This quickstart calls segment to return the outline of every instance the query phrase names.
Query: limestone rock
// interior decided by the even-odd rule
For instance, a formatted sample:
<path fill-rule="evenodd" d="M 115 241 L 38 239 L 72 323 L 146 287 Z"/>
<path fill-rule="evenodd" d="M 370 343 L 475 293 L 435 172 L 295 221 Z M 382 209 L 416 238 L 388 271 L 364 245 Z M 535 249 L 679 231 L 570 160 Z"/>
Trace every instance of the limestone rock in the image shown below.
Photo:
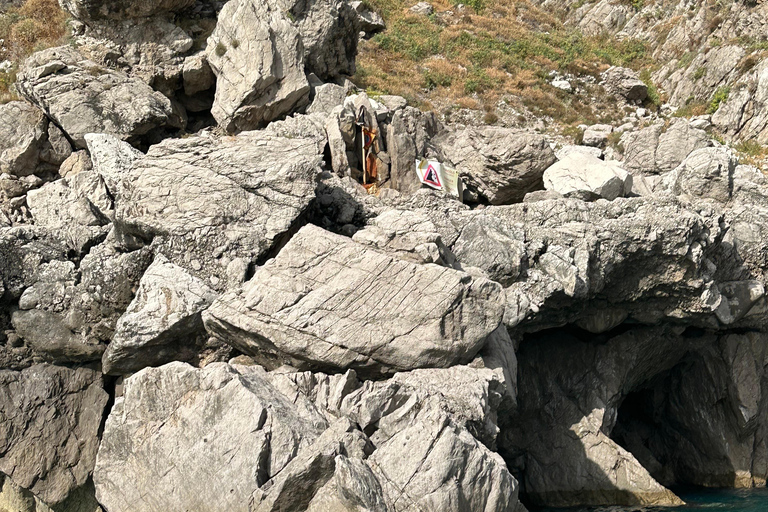
<path fill-rule="evenodd" d="M 261 132 L 248 132 L 235 137 L 218 138 L 208 135 L 166 141 L 151 147 L 148 153 L 131 161 L 132 157 L 119 162 L 114 174 L 122 177 L 116 192 L 115 224 L 119 235 L 154 240 L 154 244 L 170 261 L 207 280 L 209 286 L 219 290 L 227 281 L 227 266 L 237 257 L 251 263 L 264 256 L 290 229 L 312 200 L 321 157 L 317 140 L 302 138 L 284 138 Z"/>
<path fill-rule="evenodd" d="M 551 166 L 545 171 L 543 176 L 545 188 L 565 196 L 585 194 L 589 197 L 600 197 L 610 200 L 628 195 L 632 188 L 632 176 L 621 168 L 615 161 L 604 161 L 587 154 L 572 153 Z"/>
<path fill-rule="evenodd" d="M 46 118 L 40 110 L 25 102 L 15 101 L 0 106 L 0 171 L 18 176 L 24 176 L 34 173 L 40 161 L 40 153 L 43 149 L 43 145 L 46 139 L 48 123 Z"/>
<path fill-rule="evenodd" d="M 602 148 L 606 146 L 608 142 L 608 138 L 613 131 L 613 127 L 611 125 L 601 124 L 597 124 L 588 127 L 584 132 L 583 137 L 583 145 Z"/>
<path fill-rule="evenodd" d="M 150 254 L 146 249 L 129 252 L 118 251 L 107 242 L 90 249 L 89 253 L 80 260 L 79 269 L 64 256 L 59 256 L 37 263 L 34 281 L 28 284 L 19 298 L 19 311 L 14 312 L 12 317 L 13 323 L 19 334 L 33 349 L 47 360 L 65 362 L 81 362 L 101 359 L 106 344 L 112 337 L 117 319 L 127 308 L 142 274 L 150 262 Z"/>
<path fill-rule="evenodd" d="M 304 51 L 304 66 L 307 73 L 313 73 L 322 80 L 328 80 L 341 75 L 353 76 L 355 72 L 355 60 L 357 53 L 357 44 L 361 28 L 358 19 L 358 14 L 347 0 L 281 0 L 284 7 L 291 15 L 300 32 Z"/>
<path fill-rule="evenodd" d="M 712 145 L 710 138 L 703 130 L 695 128 L 685 119 L 674 119 L 666 130 L 659 124 L 651 125 L 637 132 L 627 132 L 622 136 L 621 144 L 626 148 L 622 165 L 625 169 L 633 173 L 658 174 L 673 170 L 694 150 L 704 148 Z"/>
<path fill-rule="evenodd" d="M 198 93 L 209 90 L 215 85 L 216 81 L 215 77 L 208 63 L 204 53 L 200 52 L 185 59 L 183 67 L 183 83 L 184 91 L 187 96 L 192 96 Z"/>
<path fill-rule="evenodd" d="M 674 172 L 675 181 L 673 186 L 675 193 L 688 195 L 700 198 L 710 198 L 723 203 L 727 202 L 731 197 L 733 189 L 733 177 L 738 161 L 726 148 L 703 148 L 692 152 Z"/>
<path fill-rule="evenodd" d="M 117 323 L 114 336 L 103 357 L 102 364 L 104 373 L 122 374 L 134 372 L 148 366 L 157 366 L 173 360 L 188 360 L 196 356 L 205 339 L 200 337 L 204 332 L 200 313 L 212 303 L 216 296 L 215 292 L 198 279 L 191 276 L 181 268 L 171 263 L 163 255 L 158 255 L 142 277 L 136 296 Z"/>
<path fill-rule="evenodd" d="M 118 398 L 107 420 L 94 474 L 97 499 L 109 510 L 114 512 L 143 509 L 215 511 L 220 510 L 247 511 L 251 494 L 270 479 L 284 471 L 302 448 L 309 446 L 328 426 L 322 416 L 292 402 L 271 386 L 260 367 L 233 367 L 219 362 L 198 370 L 184 363 L 172 363 L 158 368 L 147 368 L 126 380 L 123 396 Z"/>
<path fill-rule="evenodd" d="M 82 253 L 86 247 L 93 245 L 99 239 L 103 239 L 109 229 L 105 226 L 110 222 L 103 212 L 89 200 L 87 196 L 70 187 L 66 179 L 62 179 L 47 184 L 36 190 L 30 191 L 27 195 L 27 202 L 35 224 L 58 232 L 62 238 L 66 240 L 77 253 Z M 99 176 L 92 173 L 95 180 L 100 180 Z"/>
<path fill-rule="evenodd" d="M 544 138 L 540 136 L 501 127 L 484 126 L 477 128 L 469 128 L 455 132 L 445 131 L 432 141 L 440 153 L 456 167 L 468 189 L 475 190 L 477 194 L 492 204 L 499 205 L 522 201 L 526 193 L 541 188 L 543 171 L 556 161 L 553 152 Z"/>
<path fill-rule="evenodd" d="M 229 132 L 258 128 L 278 118 L 307 103 L 310 89 L 304 71 L 304 47 L 299 29 L 291 22 L 286 13 L 287 7 L 279 4 L 252 0 L 235 0 L 227 3 L 219 14 L 216 28 L 208 40 L 206 57 L 217 78 L 216 93 L 212 113 L 219 125 Z"/>
<path fill-rule="evenodd" d="M 509 512 L 517 511 L 517 483 L 507 470 L 501 457 L 486 448 L 464 430 L 456 427 L 446 415 L 435 410 L 425 410 L 413 424 L 397 433 L 373 453 L 368 463 L 381 484 L 385 501 L 391 505 L 391 510 L 402 511 L 414 509 L 432 511 L 451 510 L 459 503 L 466 504 L 468 510 L 495 510 Z"/>
<path fill-rule="evenodd" d="M 79 148 L 85 148 L 84 134 L 94 132 L 112 134 L 124 140 L 135 140 L 153 130 L 164 126 L 181 127 L 174 115 L 170 100 L 137 79 L 131 78 L 121 72 L 105 68 L 92 61 L 86 59 L 73 47 L 63 46 L 38 52 L 25 61 L 18 75 L 17 88 L 30 101 L 42 110 L 61 127 Z"/>
<path fill-rule="evenodd" d="M 402 193 L 412 193 L 421 188 L 421 184 L 416 173 L 416 159 L 426 156 L 429 141 L 441 130 L 442 126 L 434 113 L 424 113 L 412 107 L 406 107 L 395 111 L 386 131 L 387 151 L 391 160 L 390 177 L 390 187 Z"/>
<path fill-rule="evenodd" d="M 615 423 L 617 409 L 623 397 L 651 377 L 674 367 L 690 347 L 685 341 L 662 329 L 638 330 L 619 335 L 603 345 L 585 343 L 563 333 L 541 335 L 523 344 L 519 354 L 521 383 L 518 412 L 510 417 L 510 426 L 501 442 L 514 452 L 521 449 L 526 453 L 526 492 L 533 503 L 551 506 L 599 505 L 608 503 L 624 505 L 680 505 L 682 501 L 656 481 L 632 454 L 608 437 Z M 544 431 L 552 432 L 546 441 L 535 434 Z M 656 342 L 660 338 L 669 340 L 668 344 Z M 596 367 L 591 361 L 601 361 Z"/>
<path fill-rule="evenodd" d="M 440 267 L 416 265 L 370 249 L 316 227 L 306 226 L 300 230 L 273 260 L 261 267 L 243 289 L 223 295 L 203 314 L 207 330 L 272 368 L 285 361 L 299 368 L 357 369 L 369 373 L 387 373 L 421 367 L 441 367 L 469 361 L 482 346 L 487 336 L 499 325 L 503 300 L 498 285 L 483 279 L 474 279 L 464 273 Z"/>
<path fill-rule="evenodd" d="M 637 73 L 627 68 L 613 66 L 601 74 L 604 88 L 609 92 L 630 101 L 644 101 L 647 97 L 648 89 L 645 83 L 640 80 Z"/>
<path fill-rule="evenodd" d="M 358 21 L 361 31 L 365 32 L 366 37 L 370 37 L 379 32 L 383 31 L 386 27 L 384 20 L 380 14 L 370 9 L 364 1 L 356 0 L 350 3 L 358 15 Z"/>
<path fill-rule="evenodd" d="M 63 503 L 73 491 L 87 483 L 93 469 L 99 444 L 99 430 L 108 396 L 103 389 L 99 372 L 84 368 L 73 369 L 39 364 L 20 372 L 0 371 L 0 379 L 3 391 L 0 395 L 0 412 L 4 420 L 0 424 L 0 470 L 18 486 L 27 489 L 50 507 Z"/>

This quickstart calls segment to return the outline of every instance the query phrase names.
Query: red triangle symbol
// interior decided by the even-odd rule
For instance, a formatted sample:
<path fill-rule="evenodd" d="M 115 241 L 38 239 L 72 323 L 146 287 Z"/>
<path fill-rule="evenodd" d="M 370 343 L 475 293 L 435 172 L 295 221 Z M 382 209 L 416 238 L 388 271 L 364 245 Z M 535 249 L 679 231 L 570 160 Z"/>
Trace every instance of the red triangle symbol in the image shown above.
<path fill-rule="evenodd" d="M 424 176 L 424 182 L 431 184 L 438 187 L 442 186 L 440 182 L 438 174 L 434 167 L 430 164 L 428 167 L 426 172 Z"/>

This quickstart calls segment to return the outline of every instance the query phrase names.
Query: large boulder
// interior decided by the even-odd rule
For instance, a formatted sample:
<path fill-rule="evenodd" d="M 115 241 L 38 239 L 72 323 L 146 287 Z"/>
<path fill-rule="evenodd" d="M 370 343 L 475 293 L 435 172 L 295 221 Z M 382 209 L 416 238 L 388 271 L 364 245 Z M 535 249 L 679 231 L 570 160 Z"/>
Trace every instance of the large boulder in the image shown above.
<path fill-rule="evenodd" d="M 648 94 L 648 89 L 646 84 L 641 80 L 636 72 L 627 68 L 612 66 L 601 74 L 603 87 L 610 93 L 630 101 L 642 101 L 646 99 Z"/>
<path fill-rule="evenodd" d="M 667 129 L 661 124 L 655 124 L 644 128 L 636 132 L 626 132 L 621 139 L 621 144 L 625 148 L 622 166 L 628 171 L 634 174 L 661 174 L 675 169 L 693 150 L 704 148 L 712 145 L 711 139 L 704 130 L 693 127 L 686 118 L 673 119 Z"/>
<path fill-rule="evenodd" d="M 220 126 L 231 132 L 261 127 L 307 103 L 310 89 L 304 70 L 304 48 L 300 31 L 289 18 L 285 6 L 253 0 L 234 0 L 226 3 L 219 14 L 217 24 L 207 43 L 206 57 L 217 78 L 216 92 L 212 110 L 212 114 Z"/>
<path fill-rule="evenodd" d="M 72 369 L 39 364 L 19 372 L 3 370 L 0 375 L 0 415 L 4 419 L 0 424 L 0 472 L 5 474 L 18 486 L 31 492 L 50 507 L 64 502 L 74 491 L 86 484 L 92 473 L 99 444 L 99 431 L 108 397 L 102 386 L 99 372 L 85 368 Z"/>
<path fill-rule="evenodd" d="M 503 311 L 503 297 L 497 284 L 484 279 L 474 279 L 465 273 L 442 267 L 409 263 L 361 245 L 313 226 L 304 226 L 272 261 L 261 267 L 243 288 L 220 297 L 203 316 L 208 330 L 264 364 L 275 367 L 285 362 L 299 368 L 338 369 L 355 368 L 362 372 L 377 374 L 422 367 L 444 367 L 467 362 L 482 348 L 488 335 L 498 327 Z"/>
<path fill-rule="evenodd" d="M 121 374 L 135 372 L 147 366 L 156 366 L 175 360 L 189 360 L 196 356 L 206 339 L 200 313 L 212 303 L 217 295 L 200 280 L 190 275 L 182 268 L 169 262 L 164 256 L 158 255 L 142 277 L 135 298 L 117 322 L 114 336 L 103 356 L 102 362 L 103 372 Z"/>
<path fill-rule="evenodd" d="M 94 473 L 97 499 L 111 512 L 142 510 L 248 511 L 251 494 L 273 477 L 284 471 L 300 450 L 310 445 L 329 425 L 323 417 L 300 397 L 294 402 L 271 386 L 263 369 L 256 367 L 233 367 L 219 362 L 200 370 L 183 363 L 171 363 L 159 368 L 147 368 L 125 381 L 124 396 L 118 398 L 107 420 Z"/>
<path fill-rule="evenodd" d="M 117 320 L 129 305 L 141 276 L 151 261 L 147 248 L 130 252 L 119 251 L 106 242 L 90 249 L 89 253 L 81 259 L 78 267 L 63 256 L 39 262 L 27 286 L 20 295 L 18 305 L 19 309 L 12 314 L 13 326 L 24 341 L 46 360 L 57 362 L 80 362 L 100 360 L 106 344 L 112 337 Z"/>
<path fill-rule="evenodd" d="M 262 132 L 248 132 L 235 137 L 218 138 L 210 135 L 171 140 L 152 146 L 146 155 L 129 155 L 115 161 L 99 160 L 98 168 L 104 163 L 109 175 L 120 176 L 116 192 L 115 224 L 120 237 L 149 240 L 174 263 L 207 280 L 207 284 L 216 289 L 224 288 L 230 279 L 241 279 L 239 268 L 251 264 L 264 257 L 272 247 L 279 244 L 312 201 L 322 158 L 317 140 L 305 138 L 286 138 Z"/>
<path fill-rule="evenodd" d="M 486 126 L 483 127 L 444 132 L 432 141 L 439 152 L 456 167 L 469 191 L 473 191 L 480 199 L 495 205 L 507 204 L 521 201 L 527 192 L 542 188 L 542 174 L 556 159 L 554 153 L 545 139 L 541 136 L 506 128 Z"/>
<path fill-rule="evenodd" d="M 632 176 L 622 168 L 617 162 L 601 160 L 591 155 L 580 153 L 572 153 L 546 169 L 543 175 L 544 185 L 547 190 L 556 192 L 565 196 L 575 195 L 576 197 L 591 198 L 602 198 L 610 200 L 628 195 L 632 188 Z"/>
<path fill-rule="evenodd" d="M 519 511 L 518 486 L 500 457 L 469 432 L 487 433 L 476 426 L 494 423 L 499 402 L 499 382 L 489 369 L 464 367 L 422 370 L 397 375 L 388 381 L 357 382 L 354 371 L 331 375 L 298 371 L 285 367 L 268 373 L 261 367 L 216 363 L 199 370 L 181 362 L 145 369 L 125 380 L 124 395 L 118 397 L 107 421 L 94 475 L 97 498 L 109 511 L 181 508 L 204 511 L 228 510 L 256 512 L 354 510 L 358 505 L 382 512 L 411 510 L 416 503 L 420 510 L 437 512 L 454 508 L 455 500 L 471 504 L 472 510 Z"/>
<path fill-rule="evenodd" d="M 73 177 L 71 181 L 80 182 L 84 186 L 79 190 L 70 184 L 68 179 L 62 179 L 49 183 L 38 189 L 29 191 L 27 195 L 27 203 L 35 224 L 51 230 L 63 239 L 79 254 L 107 235 L 109 220 L 105 213 L 88 198 L 84 179 L 90 177 L 94 183 L 86 188 L 93 190 L 98 188 L 104 200 L 102 207 L 111 206 L 102 180 L 96 173 L 82 174 L 76 181 Z"/>
<path fill-rule="evenodd" d="M 25 61 L 18 75 L 17 87 L 21 94 L 38 107 L 61 128 L 78 147 L 85 148 L 84 134 L 94 132 L 112 134 L 124 140 L 134 141 L 152 131 L 165 126 L 180 128 L 181 122 L 174 112 L 171 102 L 167 97 L 153 90 L 139 79 L 129 77 L 123 72 L 106 68 L 85 58 L 74 48 L 69 45 L 45 50 L 34 54 Z"/>
<path fill-rule="evenodd" d="M 355 72 L 355 62 L 360 29 L 357 13 L 348 0 L 280 0 L 284 7 L 291 15 L 300 32 L 304 50 L 304 65 L 307 73 L 313 73 L 323 81 L 342 75 L 352 76 Z"/>
<path fill-rule="evenodd" d="M 381 484 L 385 501 L 393 504 L 392 511 L 416 510 L 437 511 L 455 509 L 457 503 L 466 504 L 467 510 L 489 510 L 513 512 L 519 508 L 517 483 L 509 473 L 501 457 L 483 446 L 467 432 L 452 424 L 448 416 L 439 412 L 427 410 L 410 426 L 402 430 L 377 449 L 371 457 L 369 464 Z"/>
<path fill-rule="evenodd" d="M 723 147 L 697 149 L 691 153 L 674 172 L 667 177 L 670 181 L 674 178 L 672 186 L 673 192 L 677 194 L 683 194 L 696 198 L 709 198 L 724 203 L 728 202 L 733 192 L 733 177 L 738 161 L 728 149 Z"/>
<path fill-rule="evenodd" d="M 0 172 L 8 173 L 18 176 L 24 176 L 34 173 L 40 161 L 40 154 L 47 136 L 48 121 L 40 110 L 25 102 L 17 101 L 7 103 L 0 106 Z"/>

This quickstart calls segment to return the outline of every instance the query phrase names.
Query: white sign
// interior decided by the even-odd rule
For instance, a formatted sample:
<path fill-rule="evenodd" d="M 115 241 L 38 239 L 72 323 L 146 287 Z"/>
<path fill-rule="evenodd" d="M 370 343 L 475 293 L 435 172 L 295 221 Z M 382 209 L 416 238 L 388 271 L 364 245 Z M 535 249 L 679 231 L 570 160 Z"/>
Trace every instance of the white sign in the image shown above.
<path fill-rule="evenodd" d="M 438 190 L 443 190 L 455 197 L 462 199 L 463 188 L 457 171 L 451 167 L 436 161 L 426 160 L 416 160 L 416 166 L 417 174 L 421 183 Z"/>

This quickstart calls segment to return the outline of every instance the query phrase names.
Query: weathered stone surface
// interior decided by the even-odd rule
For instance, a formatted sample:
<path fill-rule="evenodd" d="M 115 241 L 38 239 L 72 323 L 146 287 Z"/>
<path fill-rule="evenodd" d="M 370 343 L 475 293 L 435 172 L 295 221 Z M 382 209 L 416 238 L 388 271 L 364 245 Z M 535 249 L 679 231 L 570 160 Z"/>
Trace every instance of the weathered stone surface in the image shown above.
<path fill-rule="evenodd" d="M 135 298 L 116 324 L 115 334 L 102 359 L 103 371 L 108 374 L 123 374 L 137 371 L 147 366 L 156 366 L 175 360 L 189 360 L 196 356 L 205 341 L 204 331 L 200 313 L 212 303 L 216 296 L 215 292 L 198 279 L 190 275 L 181 268 L 171 263 L 163 255 L 158 255 L 142 277 Z"/>
<path fill-rule="evenodd" d="M 685 119 L 674 119 L 665 131 L 661 124 L 652 125 L 637 132 L 627 132 L 622 136 L 621 143 L 626 149 L 622 166 L 627 170 L 633 173 L 658 174 L 673 170 L 694 150 L 703 148 L 713 145 L 705 130 L 695 128 Z"/>
<path fill-rule="evenodd" d="M 598 124 L 587 127 L 583 134 L 583 144 L 587 146 L 603 148 L 607 145 L 609 136 L 613 131 L 613 126 L 605 124 Z"/>
<path fill-rule="evenodd" d="M 573 195 L 579 197 L 586 194 L 586 198 L 593 197 L 600 197 L 610 200 L 628 195 L 632 188 L 632 176 L 628 173 L 615 161 L 603 161 L 591 155 L 581 153 L 571 153 L 545 170 L 543 178 L 545 188 L 566 196 Z"/>
<path fill-rule="evenodd" d="M 273 478 L 253 493 L 249 506 L 250 512 L 278 512 L 286 510 L 305 510 L 316 493 L 333 476 L 337 457 L 342 457 L 347 454 L 358 454 L 365 455 L 364 449 L 368 441 L 365 435 L 355 428 L 354 424 L 346 417 L 335 422 L 317 438 L 313 444 L 304 448 Z"/>
<path fill-rule="evenodd" d="M 601 74 L 603 87 L 609 92 L 630 101 L 641 101 L 647 99 L 648 89 L 646 84 L 639 79 L 639 75 L 635 72 L 627 68 L 613 66 Z"/>
<path fill-rule="evenodd" d="M 304 51 L 304 65 L 307 73 L 313 73 L 323 81 L 342 75 L 352 76 L 355 72 L 355 62 L 359 33 L 361 29 L 357 13 L 347 0 L 280 0 L 279 4 L 290 13 L 300 32 Z"/>
<path fill-rule="evenodd" d="M 40 110 L 25 102 L 17 101 L 0 105 L 0 172 L 8 173 L 18 176 L 24 176 L 34 173 L 40 161 L 40 154 L 47 136 L 48 121 Z"/>
<path fill-rule="evenodd" d="M 721 131 L 732 138 L 747 140 L 753 139 L 763 144 L 768 143 L 768 60 L 764 59 L 758 65 L 739 80 L 732 89 L 726 101 L 722 103 L 712 117 L 712 123 Z"/>
<path fill-rule="evenodd" d="M 157 128 L 164 126 L 181 127 L 174 115 L 170 100 L 137 79 L 130 78 L 122 72 L 108 69 L 86 59 L 73 47 L 63 46 L 38 52 L 27 59 L 18 75 L 17 87 L 24 96 L 42 110 L 61 127 L 78 147 L 85 148 L 84 134 L 95 132 L 112 134 L 124 140 L 133 140 Z"/>
<path fill-rule="evenodd" d="M 383 31 L 386 27 L 385 21 L 379 13 L 370 9 L 366 3 L 359 0 L 355 0 L 350 3 L 357 13 L 358 21 L 361 31 L 365 32 L 366 37 L 370 37 L 379 32 Z"/>
<path fill-rule="evenodd" d="M 468 190 L 474 191 L 484 200 L 495 205 L 507 204 L 521 201 L 527 192 L 542 188 L 542 177 L 544 170 L 554 163 L 556 159 L 553 152 L 544 138 L 540 136 L 505 128 L 487 126 L 478 128 L 469 128 L 455 132 L 447 131 L 442 133 L 432 141 L 440 153 L 457 168 Z"/>
<path fill-rule="evenodd" d="M 733 190 L 733 177 L 738 161 L 725 147 L 705 148 L 693 151 L 667 179 L 674 178 L 673 191 L 677 194 L 684 194 L 698 198 L 710 198 L 723 203 L 727 202 L 731 197 Z"/>
<path fill-rule="evenodd" d="M 0 425 L 0 471 L 8 476 L 16 485 L 30 491 L 46 504 L 53 506 L 64 502 L 73 491 L 86 484 L 92 472 L 99 443 L 98 435 L 103 411 L 108 399 L 107 393 L 103 390 L 99 373 L 85 368 L 72 369 L 45 365 L 37 365 L 19 372 L 0 370 L 0 410 L 3 420 Z"/>
<path fill-rule="evenodd" d="M 299 29 L 291 22 L 286 13 L 287 7 L 277 3 L 259 2 L 252 0 L 237 0 L 228 2 L 219 14 L 216 28 L 208 40 L 206 57 L 217 78 L 216 92 L 212 113 L 219 125 L 230 132 L 260 127 L 307 103 L 310 89 L 304 71 L 304 47 Z"/>
<path fill-rule="evenodd" d="M 487 449 L 468 433 L 452 424 L 448 416 L 436 409 L 427 409 L 419 415 L 414 423 L 396 434 L 373 453 L 368 463 L 381 484 L 384 498 L 394 511 L 416 510 L 437 511 L 455 509 L 458 503 L 465 504 L 468 510 L 492 510 L 510 512 L 517 510 L 517 483 L 507 470 L 501 457 Z"/>
<path fill-rule="evenodd" d="M 4 510 L 16 512 L 104 512 L 96 501 L 92 483 L 88 483 L 84 486 L 71 492 L 68 499 L 52 508 L 43 502 L 31 492 L 18 486 L 9 478 L 0 473 L 0 506 Z"/>
<path fill-rule="evenodd" d="M 434 113 L 424 113 L 412 107 L 406 107 L 395 111 L 387 128 L 386 138 L 387 144 L 387 151 L 391 161 L 390 174 L 390 187 L 400 192 L 407 193 L 412 193 L 421 188 L 421 184 L 416 173 L 416 159 L 424 157 L 427 152 L 429 142 L 443 127 Z"/>
<path fill-rule="evenodd" d="M 235 137 L 218 138 L 208 135 L 166 141 L 151 147 L 148 153 L 131 161 L 132 157 L 117 163 L 128 168 L 117 168 L 114 174 L 122 177 L 116 192 L 116 209 L 115 224 L 120 236 L 136 236 L 145 240 L 154 239 L 155 246 L 174 263 L 207 280 L 208 285 L 220 290 L 226 282 L 228 265 L 237 258 L 242 258 L 249 264 L 264 256 L 290 229 L 313 199 L 316 179 L 322 159 L 317 140 L 302 138 L 284 138 L 261 132 L 248 132 Z M 95 162 L 96 167 L 101 168 L 101 162 Z"/>
<path fill-rule="evenodd" d="M 40 261 L 35 268 L 34 279 L 20 294 L 18 311 L 13 313 L 13 323 L 19 334 L 34 350 L 50 361 L 77 362 L 96 360 L 100 359 L 106 344 L 112 337 L 116 321 L 132 300 L 134 291 L 142 274 L 150 262 L 150 253 L 146 249 L 129 252 L 118 251 L 107 242 L 91 249 L 80 262 L 79 268 L 62 256 Z"/>
<path fill-rule="evenodd" d="M 182 10 L 195 4 L 192 0 L 160 0 L 142 1 L 134 0 L 116 3 L 105 0 L 61 0 L 59 4 L 74 17 L 80 20 L 118 19 L 148 17 L 162 13 Z"/>
<path fill-rule="evenodd" d="M 211 89 L 216 83 L 216 78 L 211 69 L 207 61 L 205 54 L 201 52 L 191 56 L 185 59 L 183 67 L 183 83 L 184 91 L 187 96 L 192 96 L 198 93 Z"/>
<path fill-rule="evenodd" d="M 408 263 L 370 249 L 316 227 L 306 226 L 295 235 L 274 260 L 261 267 L 243 289 L 222 295 L 203 316 L 207 329 L 263 363 L 274 367 L 285 361 L 299 368 L 357 369 L 371 373 L 384 373 L 421 367 L 440 367 L 469 361 L 483 345 L 486 337 L 498 326 L 503 300 L 498 285 L 483 279 L 474 279 L 464 273 L 444 268 Z"/>
<path fill-rule="evenodd" d="M 39 189 L 30 191 L 27 195 L 27 202 L 35 224 L 54 231 L 78 253 L 82 253 L 85 249 L 106 236 L 109 220 L 103 212 L 83 193 L 71 187 L 65 178 L 45 185 Z M 100 181 L 99 175 L 91 173 L 94 180 Z"/>
<path fill-rule="evenodd" d="M 563 332 L 542 335 L 523 343 L 519 352 L 520 390 L 518 411 L 509 418 L 509 427 L 503 431 L 502 444 L 513 453 L 524 452 L 526 493 L 531 502 L 553 506 L 572 506 L 581 504 L 660 505 L 681 504 L 680 499 L 656 481 L 632 454 L 608 437 L 616 421 L 616 411 L 625 395 L 652 377 L 674 367 L 690 347 L 690 343 L 663 329 L 639 330 L 623 334 L 603 344 L 585 343 Z"/>
<path fill-rule="evenodd" d="M 312 406 L 302 408 L 279 393 L 265 377 L 265 372 L 260 367 L 233 367 L 219 362 L 200 370 L 183 363 L 171 363 L 159 368 L 147 368 L 126 380 L 123 397 L 118 398 L 107 421 L 94 472 L 97 499 L 110 511 L 148 510 L 247 511 L 251 494 L 270 479 L 284 471 L 300 450 L 313 442 L 328 425 L 318 413 L 311 414 Z"/>

